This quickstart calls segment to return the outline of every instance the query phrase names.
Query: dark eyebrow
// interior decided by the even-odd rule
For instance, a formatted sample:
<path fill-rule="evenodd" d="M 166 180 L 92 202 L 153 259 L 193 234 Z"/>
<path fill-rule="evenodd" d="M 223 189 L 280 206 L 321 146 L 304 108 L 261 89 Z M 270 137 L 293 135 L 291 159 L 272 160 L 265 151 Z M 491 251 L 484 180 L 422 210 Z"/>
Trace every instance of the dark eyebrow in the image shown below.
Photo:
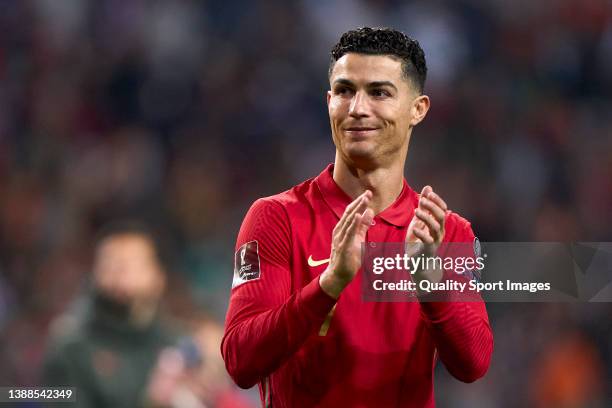
<path fill-rule="evenodd" d="M 392 82 L 388 81 L 375 81 L 367 84 L 368 89 L 369 88 L 377 88 L 381 87 L 388 86 L 392 88 L 397 92 L 397 88 Z M 334 81 L 334 84 L 338 83 L 339 84 L 355 87 L 355 84 L 351 81 L 347 79 L 343 78 L 339 78 Z"/>
<path fill-rule="evenodd" d="M 397 91 L 397 88 L 392 82 L 388 81 L 376 81 L 368 84 L 368 87 L 373 88 L 377 88 L 381 87 L 388 86 L 392 88 L 396 91 Z"/>
<path fill-rule="evenodd" d="M 336 83 L 349 86 L 354 87 L 354 83 L 351 81 L 347 79 L 341 78 L 339 78 L 334 81 L 334 84 L 336 84 Z"/>

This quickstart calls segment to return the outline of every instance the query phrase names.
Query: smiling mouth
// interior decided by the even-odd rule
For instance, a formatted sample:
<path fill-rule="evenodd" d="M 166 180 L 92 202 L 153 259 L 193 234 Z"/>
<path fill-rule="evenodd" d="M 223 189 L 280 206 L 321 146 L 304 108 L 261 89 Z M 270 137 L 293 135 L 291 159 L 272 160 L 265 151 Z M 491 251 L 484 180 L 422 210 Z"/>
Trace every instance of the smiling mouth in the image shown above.
<path fill-rule="evenodd" d="M 345 128 L 344 132 L 351 140 L 355 141 L 368 140 L 375 135 L 378 128 L 370 127 L 348 127 L 350 128 Z"/>
<path fill-rule="evenodd" d="M 369 127 L 348 127 L 350 128 L 346 128 L 345 131 L 354 132 L 364 132 L 376 130 L 379 128 Z"/>

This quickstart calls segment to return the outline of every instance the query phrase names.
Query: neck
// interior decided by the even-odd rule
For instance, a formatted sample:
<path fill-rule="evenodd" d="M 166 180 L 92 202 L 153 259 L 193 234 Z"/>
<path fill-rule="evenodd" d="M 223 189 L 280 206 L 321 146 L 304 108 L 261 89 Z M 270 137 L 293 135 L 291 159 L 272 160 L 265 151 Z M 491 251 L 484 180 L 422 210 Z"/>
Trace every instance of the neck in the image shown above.
<path fill-rule="evenodd" d="M 142 300 L 132 301 L 127 303 L 118 301 L 107 295 L 100 293 L 96 293 L 94 300 L 94 304 L 97 312 L 115 321 L 119 321 L 127 324 L 135 328 L 144 328 L 150 325 L 156 316 L 157 308 L 157 302 L 149 300 Z"/>
<path fill-rule="evenodd" d="M 363 169 L 350 164 L 345 161 L 337 151 L 336 153 L 333 175 L 333 179 L 343 191 L 353 199 L 360 195 L 367 189 L 373 193 L 370 207 L 376 215 L 381 212 L 391 205 L 401 193 L 403 186 L 403 174 L 404 168 L 403 161 L 400 160 L 391 164 L 387 167 L 378 167 L 370 169 Z"/>
<path fill-rule="evenodd" d="M 132 303 L 130 310 L 130 321 L 134 326 L 139 327 L 145 327 L 151 324 L 155 317 L 157 310 L 157 306 L 156 302 L 146 301 L 141 301 Z"/>

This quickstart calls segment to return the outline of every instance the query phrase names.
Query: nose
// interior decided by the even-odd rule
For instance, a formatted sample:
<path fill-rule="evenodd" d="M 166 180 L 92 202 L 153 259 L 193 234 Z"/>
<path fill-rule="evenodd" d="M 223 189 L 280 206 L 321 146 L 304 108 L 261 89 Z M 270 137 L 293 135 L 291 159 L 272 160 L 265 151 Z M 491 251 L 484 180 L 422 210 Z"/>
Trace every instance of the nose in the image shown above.
<path fill-rule="evenodd" d="M 351 102 L 349 109 L 349 115 L 352 117 L 359 118 L 368 116 L 368 112 L 367 99 L 366 95 L 362 92 L 358 91 L 355 94 Z"/>

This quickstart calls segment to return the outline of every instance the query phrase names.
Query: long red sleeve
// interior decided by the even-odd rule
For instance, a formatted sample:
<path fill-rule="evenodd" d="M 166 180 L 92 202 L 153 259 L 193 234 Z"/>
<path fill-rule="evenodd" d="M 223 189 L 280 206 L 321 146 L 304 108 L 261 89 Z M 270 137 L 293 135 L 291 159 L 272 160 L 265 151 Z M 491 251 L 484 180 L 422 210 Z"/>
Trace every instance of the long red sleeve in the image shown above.
<path fill-rule="evenodd" d="M 482 301 L 458 302 L 456 294 L 447 292 L 445 301 L 421 302 L 421 310 L 423 318 L 427 324 L 440 358 L 450 373 L 456 378 L 464 382 L 472 382 L 483 376 L 488 369 L 493 348 L 493 335 L 489 324 L 485 306 Z M 452 233 L 452 241 L 470 243 L 474 242 L 475 236 L 468 221 L 461 219 L 462 221 Z M 467 277 L 463 275 L 462 280 L 467 281 Z M 468 256 L 475 256 L 472 252 L 468 254 Z M 476 299 L 480 299 L 479 294 Z"/>
<path fill-rule="evenodd" d="M 299 291 L 290 294 L 290 244 L 289 223 L 281 206 L 270 200 L 261 199 L 255 202 L 247 214 L 240 231 L 236 246 L 237 250 L 247 242 L 257 241 L 259 250 L 260 276 L 253 280 L 242 283 L 232 289 L 229 308 L 226 320 L 226 329 L 222 344 L 222 352 L 228 372 L 240 387 L 249 388 L 271 373 L 277 368 L 302 345 L 306 338 L 318 330 L 335 301 L 321 290 L 317 277 Z"/>
<path fill-rule="evenodd" d="M 430 328 L 430 333 L 433 338 L 441 360 L 452 375 L 463 382 L 473 382 L 485 374 L 489 366 L 493 345 L 493 336 L 486 318 L 486 311 L 483 303 L 475 302 L 448 303 L 440 302 L 422 302 L 421 306 L 424 318 Z"/>

